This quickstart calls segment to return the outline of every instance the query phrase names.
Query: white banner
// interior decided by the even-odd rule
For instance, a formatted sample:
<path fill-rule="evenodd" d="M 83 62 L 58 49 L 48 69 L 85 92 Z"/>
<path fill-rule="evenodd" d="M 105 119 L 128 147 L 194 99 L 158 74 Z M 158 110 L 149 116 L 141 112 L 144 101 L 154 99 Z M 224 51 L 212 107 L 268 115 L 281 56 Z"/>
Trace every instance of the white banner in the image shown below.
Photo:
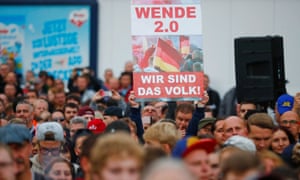
<path fill-rule="evenodd" d="M 178 5 L 132 5 L 131 7 L 132 15 L 131 19 L 132 19 L 131 23 L 132 35 L 136 36 L 143 35 L 183 35 L 187 34 L 192 35 L 197 35 L 202 34 L 202 25 L 201 8 L 200 4 L 182 4 Z"/>

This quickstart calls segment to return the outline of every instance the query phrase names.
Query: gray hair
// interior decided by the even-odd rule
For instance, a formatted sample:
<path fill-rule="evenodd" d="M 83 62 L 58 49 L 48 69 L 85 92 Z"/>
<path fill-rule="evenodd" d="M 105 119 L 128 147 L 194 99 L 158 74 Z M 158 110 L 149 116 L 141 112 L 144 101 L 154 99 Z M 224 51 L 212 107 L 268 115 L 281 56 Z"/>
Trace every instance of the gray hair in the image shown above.
<path fill-rule="evenodd" d="M 28 106 L 29 108 L 30 113 L 34 112 L 33 111 L 33 105 L 26 101 L 21 101 L 17 103 L 16 109 L 17 109 L 19 105 L 24 105 L 24 104 Z"/>
<path fill-rule="evenodd" d="M 83 124 L 85 128 L 86 126 L 87 128 L 87 120 L 85 118 L 78 116 L 73 117 L 70 121 L 70 124 Z"/>

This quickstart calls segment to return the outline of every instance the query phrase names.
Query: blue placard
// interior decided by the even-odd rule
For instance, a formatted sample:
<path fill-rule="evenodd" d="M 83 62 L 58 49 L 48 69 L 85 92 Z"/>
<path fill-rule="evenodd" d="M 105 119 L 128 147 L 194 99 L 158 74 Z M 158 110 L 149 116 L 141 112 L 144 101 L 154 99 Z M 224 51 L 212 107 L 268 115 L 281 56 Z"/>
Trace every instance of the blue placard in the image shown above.
<path fill-rule="evenodd" d="M 72 69 L 79 67 L 89 67 L 97 73 L 97 25 L 97 4 L 91 5 L 89 0 L 88 3 L 79 3 L 77 4 L 73 2 L 69 4 L 67 2 L 55 3 L 48 2 L 44 4 L 36 4 L 33 2 L 26 4 L 19 5 L 19 3 L 15 2 L 11 4 L 0 2 L 0 28 L 0 61 L 4 62 L 9 58 L 13 58 L 17 64 L 17 72 L 21 74 L 29 70 L 33 70 L 36 75 L 39 71 L 44 70 L 52 74 L 55 78 L 59 78 L 65 81 L 69 78 Z"/>

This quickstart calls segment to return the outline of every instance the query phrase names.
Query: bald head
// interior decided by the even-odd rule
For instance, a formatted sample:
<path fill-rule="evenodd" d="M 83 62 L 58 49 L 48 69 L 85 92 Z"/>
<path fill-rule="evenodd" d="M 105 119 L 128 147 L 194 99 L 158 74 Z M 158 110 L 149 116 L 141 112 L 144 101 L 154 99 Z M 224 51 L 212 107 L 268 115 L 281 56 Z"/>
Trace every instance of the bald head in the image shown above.
<path fill-rule="evenodd" d="M 298 140 L 299 122 L 299 117 L 297 113 L 293 111 L 287 111 L 280 116 L 279 121 L 279 125 L 288 129 L 293 135 L 296 140 Z"/>
<path fill-rule="evenodd" d="M 248 136 L 248 132 L 247 127 L 245 121 L 241 118 L 237 116 L 229 116 L 229 117 L 225 119 L 224 124 L 224 137 L 226 141 L 229 137 L 236 135 L 238 135 L 246 137 Z"/>
<path fill-rule="evenodd" d="M 297 120 L 299 120 L 299 117 L 297 113 L 293 111 L 287 111 L 280 116 L 280 121 L 285 119 L 287 117 L 292 117 Z"/>

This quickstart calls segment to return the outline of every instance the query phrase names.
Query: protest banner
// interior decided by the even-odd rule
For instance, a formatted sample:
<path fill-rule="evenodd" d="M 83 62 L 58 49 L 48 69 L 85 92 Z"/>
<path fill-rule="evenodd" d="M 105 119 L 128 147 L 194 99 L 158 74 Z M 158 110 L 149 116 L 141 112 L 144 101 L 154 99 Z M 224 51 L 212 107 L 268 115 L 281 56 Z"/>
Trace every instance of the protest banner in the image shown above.
<path fill-rule="evenodd" d="M 145 100 L 158 99 L 163 100 L 182 99 L 182 97 L 185 97 L 185 100 L 190 100 L 199 99 L 203 92 L 202 88 L 203 86 L 203 73 L 199 72 L 187 72 L 175 73 L 177 72 L 163 73 L 159 72 L 155 73 L 148 73 L 142 72 L 137 74 L 139 76 L 134 76 L 134 80 L 136 89 L 134 88 L 136 97 L 141 97 Z"/>
<path fill-rule="evenodd" d="M 24 75 L 26 71 L 31 70 L 36 74 L 43 70 L 46 71 L 55 78 L 62 79 L 65 83 L 69 78 L 71 73 L 74 68 L 87 67 L 91 66 L 91 54 L 95 55 L 92 51 L 91 39 L 92 34 L 91 30 L 92 22 L 91 16 L 92 12 L 91 0 L 84 3 L 79 3 L 75 1 L 69 4 L 63 1 L 60 3 L 55 3 L 51 1 L 45 1 L 48 5 L 34 4 L 34 0 L 31 4 L 27 4 L 21 1 L 17 1 L 13 4 L 7 3 L 0 6 L 0 59 L 1 63 L 5 63 L 10 58 L 16 62 L 17 72 Z"/>
<path fill-rule="evenodd" d="M 132 0 L 131 11 L 132 46 L 135 63 L 134 82 L 134 90 L 138 101 L 153 100 L 200 100 L 203 96 L 203 62 L 202 39 L 202 24 L 200 0 L 164 0 L 160 1 L 154 0 Z M 178 81 L 172 81 L 172 77 L 180 79 Z"/>

